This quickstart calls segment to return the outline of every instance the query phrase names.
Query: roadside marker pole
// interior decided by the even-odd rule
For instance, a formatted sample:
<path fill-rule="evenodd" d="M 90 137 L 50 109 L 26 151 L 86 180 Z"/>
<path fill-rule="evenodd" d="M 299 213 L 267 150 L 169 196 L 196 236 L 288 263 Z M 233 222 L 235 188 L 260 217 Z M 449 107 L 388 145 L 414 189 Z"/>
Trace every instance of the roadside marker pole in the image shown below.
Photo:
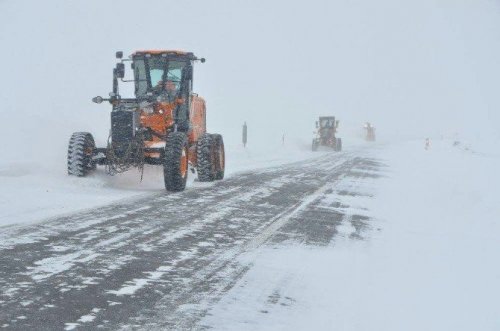
<path fill-rule="evenodd" d="M 244 122 L 242 136 L 242 140 L 244 148 L 246 148 L 247 140 L 247 126 L 246 122 Z"/>

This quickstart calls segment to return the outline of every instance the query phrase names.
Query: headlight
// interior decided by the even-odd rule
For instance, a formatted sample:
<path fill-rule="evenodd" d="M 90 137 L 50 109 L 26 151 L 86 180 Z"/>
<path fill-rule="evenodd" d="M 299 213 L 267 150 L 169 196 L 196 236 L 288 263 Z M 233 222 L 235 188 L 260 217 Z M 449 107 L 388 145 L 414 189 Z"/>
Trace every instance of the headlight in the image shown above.
<path fill-rule="evenodd" d="M 148 114 L 152 114 L 154 112 L 154 108 L 152 106 L 149 106 L 142 108 L 142 111 Z"/>
<path fill-rule="evenodd" d="M 144 101 L 139 103 L 139 108 L 144 112 L 148 114 L 150 114 L 154 112 L 154 110 L 153 105 L 147 102 Z"/>

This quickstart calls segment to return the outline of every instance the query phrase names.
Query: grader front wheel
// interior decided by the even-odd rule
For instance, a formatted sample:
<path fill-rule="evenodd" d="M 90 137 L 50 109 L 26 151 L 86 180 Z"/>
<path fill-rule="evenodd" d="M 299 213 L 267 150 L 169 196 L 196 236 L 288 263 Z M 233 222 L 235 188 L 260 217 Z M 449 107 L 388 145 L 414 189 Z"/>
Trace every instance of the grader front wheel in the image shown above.
<path fill-rule="evenodd" d="M 87 132 L 76 132 L 72 134 L 69 142 L 67 160 L 67 170 L 69 175 L 83 177 L 96 168 L 96 164 L 92 159 L 95 148 L 95 143 L 92 135 Z"/>

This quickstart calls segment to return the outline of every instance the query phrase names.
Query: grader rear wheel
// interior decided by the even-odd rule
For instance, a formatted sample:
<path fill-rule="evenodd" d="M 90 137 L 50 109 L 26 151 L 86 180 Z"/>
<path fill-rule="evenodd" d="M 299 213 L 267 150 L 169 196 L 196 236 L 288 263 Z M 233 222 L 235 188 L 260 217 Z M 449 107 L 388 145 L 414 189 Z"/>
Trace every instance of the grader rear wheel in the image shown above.
<path fill-rule="evenodd" d="M 209 182 L 214 180 L 216 176 L 217 170 L 216 163 L 216 141 L 214 136 L 205 132 L 199 139 L 197 143 L 197 166 L 198 178 L 200 182 Z"/>
<path fill-rule="evenodd" d="M 224 178 L 225 168 L 225 152 L 223 139 L 221 135 L 219 134 L 212 134 L 213 138 L 215 141 L 216 164 L 216 168 L 215 179 L 217 180 L 221 180 Z"/>
<path fill-rule="evenodd" d="M 318 149 L 319 142 L 315 139 L 313 139 L 312 142 L 312 151 L 317 151 Z"/>
<path fill-rule="evenodd" d="M 188 175 L 188 140 L 186 134 L 179 132 L 172 132 L 167 136 L 165 148 L 164 167 L 164 177 L 165 187 L 167 191 L 181 191 L 185 189 Z"/>
<path fill-rule="evenodd" d="M 335 150 L 340 152 L 341 150 L 342 152 L 342 139 L 340 138 L 336 138 L 336 141 Z"/>

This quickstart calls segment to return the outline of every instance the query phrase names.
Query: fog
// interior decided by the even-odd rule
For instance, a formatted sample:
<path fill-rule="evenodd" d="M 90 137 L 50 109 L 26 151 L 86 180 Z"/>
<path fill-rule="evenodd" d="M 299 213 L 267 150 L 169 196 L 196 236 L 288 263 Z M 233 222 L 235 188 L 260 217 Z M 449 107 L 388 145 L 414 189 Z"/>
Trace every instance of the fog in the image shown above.
<path fill-rule="evenodd" d="M 72 131 L 92 131 L 100 143 L 105 143 L 109 128 L 109 104 L 97 105 L 90 102 L 92 96 L 105 95 L 110 91 L 115 50 L 123 50 L 127 55 L 137 49 L 184 49 L 206 58 L 206 63 L 195 66 L 195 91 L 207 99 L 209 132 L 222 132 L 227 144 L 237 145 L 240 141 L 241 126 L 245 120 L 249 127 L 249 142 L 255 146 L 279 143 L 284 132 L 289 143 L 308 147 L 317 115 L 335 115 L 341 122 L 340 133 L 353 138 L 366 120 L 375 124 L 380 139 L 401 139 L 454 134 L 488 139 L 500 136 L 495 124 L 500 122 L 499 108 L 500 46 L 500 2 L 487 0 L 349 1 L 139 1 L 0 1 L 0 57 L 3 68 L 0 83 L 0 119 L 3 125 L 0 148 L 4 159 L 64 163 L 67 141 Z"/>

